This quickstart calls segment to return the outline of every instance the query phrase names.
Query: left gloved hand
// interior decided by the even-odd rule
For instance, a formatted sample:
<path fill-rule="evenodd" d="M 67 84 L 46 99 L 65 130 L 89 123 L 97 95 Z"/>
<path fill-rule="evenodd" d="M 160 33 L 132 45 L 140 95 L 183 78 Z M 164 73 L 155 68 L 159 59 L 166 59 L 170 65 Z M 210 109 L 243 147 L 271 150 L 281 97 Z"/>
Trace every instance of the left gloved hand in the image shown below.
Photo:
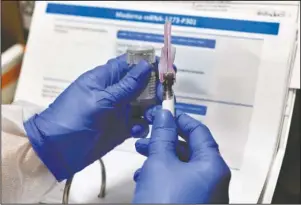
<path fill-rule="evenodd" d="M 126 139 L 132 136 L 137 137 L 145 137 L 148 133 L 148 124 L 141 119 L 132 119 L 131 112 L 130 102 L 137 98 L 145 87 L 151 72 L 152 67 L 147 62 L 143 61 L 131 69 L 126 62 L 126 54 L 109 61 L 105 64 L 83 74 L 74 82 L 44 111 L 40 114 L 34 116 L 24 123 L 27 134 L 34 149 L 40 158 L 56 178 L 59 181 L 69 178 L 77 172 L 81 170 L 103 156 Z"/>

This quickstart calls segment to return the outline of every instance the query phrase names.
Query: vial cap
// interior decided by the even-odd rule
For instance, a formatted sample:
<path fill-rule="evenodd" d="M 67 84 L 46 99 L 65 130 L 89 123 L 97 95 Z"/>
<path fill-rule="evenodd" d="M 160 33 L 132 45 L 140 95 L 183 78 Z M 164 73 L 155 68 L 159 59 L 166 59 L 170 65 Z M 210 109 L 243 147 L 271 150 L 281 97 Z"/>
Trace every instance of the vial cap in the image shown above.
<path fill-rule="evenodd" d="M 151 64 L 154 63 L 155 63 L 155 49 L 151 46 L 132 46 L 127 49 L 127 63 L 130 64 L 137 64 L 142 60 L 144 60 Z"/>

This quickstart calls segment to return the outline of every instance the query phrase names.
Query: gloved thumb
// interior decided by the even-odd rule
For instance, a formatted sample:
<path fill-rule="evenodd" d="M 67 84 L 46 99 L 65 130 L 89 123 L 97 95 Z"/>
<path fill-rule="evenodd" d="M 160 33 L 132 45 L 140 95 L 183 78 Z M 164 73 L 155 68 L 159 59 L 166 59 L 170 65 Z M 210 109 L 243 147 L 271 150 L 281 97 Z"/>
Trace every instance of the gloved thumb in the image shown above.
<path fill-rule="evenodd" d="M 132 101 L 137 98 L 144 89 L 146 87 L 151 71 L 151 65 L 145 61 L 143 60 L 136 65 L 117 83 L 113 85 L 106 88 L 106 92 L 110 94 L 113 98 L 115 102 L 119 104 L 128 103 Z"/>
<path fill-rule="evenodd" d="M 158 110 L 155 115 L 153 123 L 150 141 L 149 148 L 149 156 L 156 155 L 171 155 L 169 154 L 176 156 L 176 147 L 178 140 L 177 129 L 175 120 L 173 116 L 170 111 L 166 110 Z"/>
<path fill-rule="evenodd" d="M 141 168 L 137 169 L 139 170 L 136 170 L 135 174 L 134 172 L 134 177 L 133 178 L 135 182 L 137 182 L 139 178 L 141 172 Z"/>

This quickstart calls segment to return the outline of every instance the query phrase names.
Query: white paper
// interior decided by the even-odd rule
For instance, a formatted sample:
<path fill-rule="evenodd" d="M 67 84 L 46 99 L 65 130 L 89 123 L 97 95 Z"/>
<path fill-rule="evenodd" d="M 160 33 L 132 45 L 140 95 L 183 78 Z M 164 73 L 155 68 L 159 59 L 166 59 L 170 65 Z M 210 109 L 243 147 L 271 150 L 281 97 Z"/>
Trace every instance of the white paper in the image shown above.
<path fill-rule="evenodd" d="M 298 46 L 297 51 L 294 57 L 293 67 L 290 84 L 290 88 L 296 89 L 300 89 L 300 1 L 185 1 L 178 1 L 177 4 L 169 2 L 165 2 L 174 5 L 172 6 L 177 6 L 182 9 L 190 9 L 200 11 L 211 11 L 227 13 L 237 13 L 245 15 L 256 16 L 261 16 L 267 18 L 278 20 L 292 20 L 298 24 L 298 29 L 299 33 L 297 41 Z"/>
<path fill-rule="evenodd" d="M 297 39 L 298 37 L 297 44 L 297 48 L 293 70 L 292 73 L 290 88 L 300 89 L 300 12 L 299 10 L 298 19 L 298 34 Z"/>
<path fill-rule="evenodd" d="M 191 9 L 179 10 L 177 6 L 164 7 L 156 4 L 148 7 L 148 12 L 154 12 L 174 14 L 171 19 L 175 24 L 181 24 L 186 26 L 173 26 L 172 33 L 177 51 L 175 63 L 178 69 L 177 80 L 175 91 L 180 108 L 191 111 L 197 109 L 200 114 L 191 114 L 209 127 L 220 146 L 221 153 L 234 173 L 230 185 L 230 201 L 242 203 L 256 203 L 262 190 L 273 158 L 283 111 L 289 76 L 289 60 L 293 46 L 296 28 L 290 19 L 281 20 L 278 34 L 262 34 L 254 32 L 241 32 L 230 30 L 197 28 L 193 25 L 197 21 L 191 15 Z M 26 100 L 46 107 L 57 95 L 82 73 L 94 67 L 105 63 L 111 58 L 123 52 L 129 45 L 144 44 L 155 46 L 158 55 L 163 43 L 156 42 L 163 33 L 163 24 L 141 22 L 125 21 L 131 19 L 153 21 L 160 19 L 160 15 L 140 15 L 139 11 L 145 12 L 145 5 L 133 2 L 59 2 L 65 5 L 78 5 L 108 9 L 118 9 L 114 17 L 124 20 L 117 20 L 47 13 L 47 2 L 37 2 L 34 14 L 26 53 L 15 100 Z M 118 184 L 119 176 L 125 180 L 132 179 L 133 171 L 141 166 L 141 162 L 134 153 L 125 160 L 124 152 L 135 153 L 134 146 L 134 140 L 129 140 L 106 157 L 109 161 L 107 172 L 114 174 L 114 183 Z M 280 21 L 267 18 L 236 13 L 232 15 L 228 13 L 226 18 L 275 23 Z M 223 12 L 214 12 L 194 11 L 194 16 L 199 16 L 206 18 L 225 18 Z M 125 170 L 130 167 L 118 168 L 119 172 L 115 173 L 113 167 L 126 160 L 133 162 L 130 173 Z M 52 12 L 62 12 L 62 7 L 52 2 Z M 176 14 L 187 15 L 181 18 Z M 127 194 L 127 199 L 132 198 Z"/>

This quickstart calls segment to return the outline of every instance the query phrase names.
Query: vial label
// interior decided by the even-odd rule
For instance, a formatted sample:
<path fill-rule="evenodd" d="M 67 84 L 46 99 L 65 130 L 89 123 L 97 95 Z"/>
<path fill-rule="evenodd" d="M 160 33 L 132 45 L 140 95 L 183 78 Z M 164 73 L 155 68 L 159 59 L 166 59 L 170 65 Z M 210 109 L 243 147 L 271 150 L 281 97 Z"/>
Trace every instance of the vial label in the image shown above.
<path fill-rule="evenodd" d="M 138 96 L 137 100 L 154 99 L 156 96 L 156 74 L 157 73 L 153 72 L 152 71 L 151 76 L 148 83 L 146 87 L 139 97 Z"/>

